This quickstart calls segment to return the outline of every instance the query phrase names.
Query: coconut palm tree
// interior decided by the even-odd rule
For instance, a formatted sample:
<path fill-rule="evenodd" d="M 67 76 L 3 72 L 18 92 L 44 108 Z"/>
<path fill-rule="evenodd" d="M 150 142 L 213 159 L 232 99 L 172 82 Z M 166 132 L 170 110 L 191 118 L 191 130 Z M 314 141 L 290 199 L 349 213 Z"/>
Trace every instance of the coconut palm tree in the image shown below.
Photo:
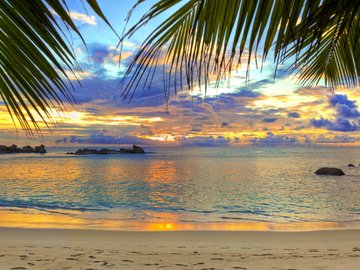
<path fill-rule="evenodd" d="M 72 20 L 65 0 L 54 1 L 50 0 L 34 0 L 30 1 L 18 0 L 0 0 L 0 96 L 13 120 L 17 119 L 27 134 L 31 135 L 33 130 L 40 131 L 37 119 L 46 123 L 52 119 L 51 107 L 63 108 L 63 100 L 74 101 L 71 92 L 71 83 L 68 76 L 79 70 L 72 47 L 67 39 L 70 35 L 64 29 L 71 31 L 83 38 Z M 85 0 L 93 11 L 108 23 L 104 15 L 95 0 Z"/>
<path fill-rule="evenodd" d="M 163 22 L 149 34 L 131 62 L 123 79 L 124 91 L 124 98 L 132 98 L 136 88 L 150 86 L 155 69 L 161 64 L 165 71 L 165 84 L 167 97 L 170 89 L 183 88 L 183 80 L 190 89 L 196 84 L 205 85 L 211 80 L 219 81 L 227 77 L 240 64 L 244 64 L 247 69 L 252 61 L 261 66 L 269 54 L 273 54 L 276 66 L 287 61 L 290 73 L 295 73 L 300 83 L 306 86 L 316 85 L 322 78 L 331 89 L 340 86 L 354 87 L 359 85 L 360 53 L 359 39 L 360 35 L 360 6 L 358 1 L 348 0 L 191 0 L 184 1 L 175 0 L 158 0 L 141 19 L 125 32 L 121 41 L 131 37 L 137 31 L 156 17 L 168 16 Z M 138 5 L 146 0 L 139 0 L 134 8 Z"/>

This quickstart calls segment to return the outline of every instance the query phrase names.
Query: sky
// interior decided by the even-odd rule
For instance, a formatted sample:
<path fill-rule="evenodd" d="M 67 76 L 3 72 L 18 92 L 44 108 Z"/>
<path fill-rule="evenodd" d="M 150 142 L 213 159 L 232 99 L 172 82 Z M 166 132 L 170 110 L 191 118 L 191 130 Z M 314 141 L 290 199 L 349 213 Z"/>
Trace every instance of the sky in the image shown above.
<path fill-rule="evenodd" d="M 71 42 L 82 70 L 76 72 L 80 85 L 70 73 L 75 90 L 73 94 L 77 104 L 67 104 L 65 112 L 55 113 L 56 127 L 52 127 L 51 131 L 43 130 L 43 137 L 37 136 L 32 140 L 27 139 L 19 127 L 15 128 L 6 111 L 5 105 L 0 105 L 0 133 L 2 144 L 31 144 L 42 143 L 53 146 L 109 145 L 120 144 L 202 146 L 241 146 L 245 145 L 266 146 L 329 145 L 360 145 L 360 89 L 339 88 L 333 92 L 322 83 L 311 88 L 304 88 L 296 83 L 296 78 L 286 72 L 286 66 L 280 66 L 274 81 L 274 66 L 270 58 L 264 65 L 262 71 L 251 66 L 249 82 L 245 80 L 246 69 L 242 68 L 233 71 L 230 79 L 221 83 L 219 87 L 211 84 L 205 96 L 204 91 L 195 89 L 192 93 L 185 89 L 172 95 L 167 103 L 164 96 L 161 66 L 157 69 L 153 83 L 149 89 L 138 89 L 132 101 L 123 101 L 119 84 L 127 65 L 142 42 L 155 26 L 162 22 L 163 17 L 158 18 L 139 30 L 131 39 L 125 40 L 121 53 L 121 64 L 119 61 L 118 38 L 111 29 L 88 8 L 84 8 L 80 1 L 68 1 L 70 14 L 84 37 L 87 44 L 87 48 L 76 35 L 71 35 Z M 125 26 L 125 19 L 135 2 L 134 0 L 118 1 L 100 0 L 99 5 L 118 34 L 122 33 Z M 136 8 L 129 25 L 137 21 L 150 7 L 156 1 L 146 1 Z"/>

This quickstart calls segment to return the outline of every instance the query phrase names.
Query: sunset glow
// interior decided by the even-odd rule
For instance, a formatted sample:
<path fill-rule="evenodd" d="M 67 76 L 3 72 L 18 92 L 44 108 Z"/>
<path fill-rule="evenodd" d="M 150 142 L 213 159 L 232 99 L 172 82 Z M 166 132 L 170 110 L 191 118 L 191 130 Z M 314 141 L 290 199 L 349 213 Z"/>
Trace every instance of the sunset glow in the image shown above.
<path fill-rule="evenodd" d="M 40 117 L 35 118 L 43 130 L 44 137 L 40 140 L 54 146 L 74 146 L 90 140 L 95 136 L 98 143 L 109 143 L 118 141 L 123 137 L 136 139 L 143 144 L 168 145 L 209 145 L 220 146 L 253 145 L 308 145 L 312 144 L 345 145 L 360 145 L 360 94 L 358 89 L 348 89 L 344 86 L 334 90 L 325 87 L 323 82 L 312 88 L 305 88 L 297 84 L 296 76 L 286 73 L 286 64 L 279 67 L 274 80 L 274 65 L 269 61 L 262 64 L 261 68 L 251 63 L 249 81 L 246 80 L 247 65 L 234 66 L 231 77 L 217 85 L 211 81 L 205 92 L 205 85 L 197 86 L 191 91 L 184 89 L 176 94 L 172 91 L 168 103 L 164 95 L 162 64 L 160 60 L 150 89 L 142 89 L 140 84 L 131 101 L 125 100 L 119 83 L 125 68 L 141 43 L 141 36 L 149 32 L 154 26 L 150 25 L 138 31 L 133 39 L 123 42 L 121 54 L 116 35 L 94 14 L 84 12 L 83 6 L 75 2 L 69 6 L 71 17 L 80 24 L 88 45 L 86 49 L 79 38 L 74 40 L 74 47 L 81 69 L 74 74 L 66 71 L 75 88 L 73 94 L 77 104 L 65 104 L 66 112 L 54 109 L 51 113 L 55 126 L 50 125 L 52 131 L 47 131 Z M 0 103 L 1 128 L 0 133 L 4 141 L 12 141 L 12 133 L 17 132 L 19 143 L 29 141 L 19 127 L 19 123 L 15 119 L 15 125 L 6 110 L 5 104 Z M 120 26 L 132 4 L 100 1 L 105 13 L 113 25 Z M 121 16 L 112 14 L 112 10 L 122 10 Z M 69 140 L 75 136 L 82 140 Z M 147 4 L 139 10 L 146 10 Z M 98 38 L 99 32 L 103 38 Z"/>

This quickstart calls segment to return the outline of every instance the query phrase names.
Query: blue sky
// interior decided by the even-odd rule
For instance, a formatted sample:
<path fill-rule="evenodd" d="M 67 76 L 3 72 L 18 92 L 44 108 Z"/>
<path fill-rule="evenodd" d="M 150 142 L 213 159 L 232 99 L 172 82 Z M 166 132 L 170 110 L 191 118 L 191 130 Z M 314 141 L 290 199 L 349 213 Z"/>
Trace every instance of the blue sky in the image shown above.
<path fill-rule="evenodd" d="M 49 145 L 66 146 L 89 144 L 142 144 L 200 146 L 258 145 L 262 146 L 329 144 L 360 144 L 360 95 L 357 89 L 338 88 L 335 93 L 321 85 L 310 88 L 304 88 L 296 84 L 296 79 L 285 72 L 287 66 L 280 66 L 276 80 L 273 80 L 274 66 L 269 58 L 261 71 L 253 66 L 250 70 L 250 80 L 246 83 L 244 67 L 233 71 L 229 82 L 222 82 L 219 87 L 210 85 L 205 99 L 204 92 L 196 89 L 192 92 L 186 90 L 171 96 L 167 105 L 165 101 L 161 66 L 156 73 L 151 89 L 137 91 L 131 103 L 123 101 L 119 84 L 124 71 L 136 51 L 146 37 L 164 18 L 160 17 L 139 30 L 130 40 L 125 40 L 122 50 L 122 63 L 119 62 L 118 38 L 107 25 L 88 8 L 85 10 L 80 1 L 68 1 L 71 15 L 86 41 L 87 47 L 73 34 L 71 41 L 83 72 L 76 73 L 81 85 L 74 80 L 76 104 L 67 104 L 67 112 L 60 113 L 56 120 L 58 125 L 49 132 L 44 131 L 44 137 L 35 139 Z M 125 18 L 136 1 L 103 1 L 98 1 L 104 13 L 118 34 L 122 34 L 125 24 Z M 3 105 L 0 109 L 0 117 L 4 123 L 0 131 L 3 140 L 11 143 L 16 135 L 22 143 L 28 141 L 21 132 L 16 133 Z M 129 26 L 135 22 L 157 1 L 146 1 L 134 10 Z"/>

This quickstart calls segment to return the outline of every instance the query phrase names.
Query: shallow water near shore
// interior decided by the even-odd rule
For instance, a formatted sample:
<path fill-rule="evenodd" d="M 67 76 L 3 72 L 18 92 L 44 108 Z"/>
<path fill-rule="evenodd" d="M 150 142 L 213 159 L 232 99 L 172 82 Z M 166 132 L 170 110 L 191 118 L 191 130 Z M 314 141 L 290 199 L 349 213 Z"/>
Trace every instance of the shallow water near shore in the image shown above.
<path fill-rule="evenodd" d="M 309 230 L 355 228 L 360 228 L 360 185 L 359 148 L 337 147 L 295 148 L 144 148 L 152 153 L 141 155 L 105 155 L 73 156 L 64 154 L 72 149 L 53 148 L 45 155 L 30 154 L 0 155 L 0 226 L 11 227 L 74 228 L 85 228 L 127 230 Z M 325 166 L 334 166 L 344 170 L 347 176 L 318 176 L 313 173 L 316 169 Z M 347 168 L 348 163 L 354 163 L 357 167 Z"/>

